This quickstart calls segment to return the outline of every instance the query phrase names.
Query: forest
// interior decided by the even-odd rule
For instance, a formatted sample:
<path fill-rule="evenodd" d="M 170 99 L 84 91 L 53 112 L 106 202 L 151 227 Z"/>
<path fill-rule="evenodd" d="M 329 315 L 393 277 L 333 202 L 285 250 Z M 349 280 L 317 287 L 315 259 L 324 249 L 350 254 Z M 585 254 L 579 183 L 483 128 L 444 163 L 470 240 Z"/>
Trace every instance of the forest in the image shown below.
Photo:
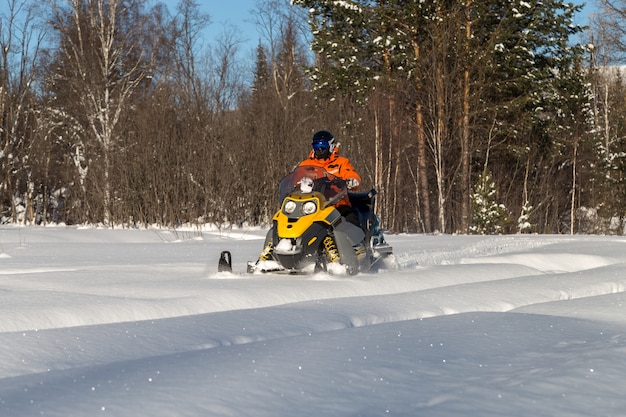
<path fill-rule="evenodd" d="M 626 233 L 626 91 L 621 66 L 626 50 L 626 0 L 597 0 L 587 27 L 573 23 L 582 6 L 559 0 L 441 0 L 257 0 L 252 16 L 260 34 L 255 56 L 242 60 L 241 41 L 234 28 L 211 40 L 203 34 L 212 21 L 195 0 L 180 0 L 172 11 L 163 3 L 145 0 L 0 0 L 0 224 L 32 224 L 101 225 L 105 227 L 172 227 L 211 224 L 221 227 L 267 225 L 278 206 L 277 183 L 308 155 L 312 134 L 319 129 L 330 130 L 341 144 L 339 153 L 348 157 L 363 177 L 363 188 L 378 190 L 376 209 L 385 229 L 392 232 L 482 234 L 529 233 Z"/>

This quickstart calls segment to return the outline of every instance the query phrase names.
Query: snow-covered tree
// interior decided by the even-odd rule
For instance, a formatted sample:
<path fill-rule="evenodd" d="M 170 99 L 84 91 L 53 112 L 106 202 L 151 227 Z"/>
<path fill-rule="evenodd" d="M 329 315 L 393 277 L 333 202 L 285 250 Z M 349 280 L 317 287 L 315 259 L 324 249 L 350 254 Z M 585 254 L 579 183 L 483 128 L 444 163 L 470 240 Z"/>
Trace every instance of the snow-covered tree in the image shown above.
<path fill-rule="evenodd" d="M 471 195 L 472 211 L 472 220 L 469 229 L 471 234 L 478 234 L 482 235 L 503 233 L 509 221 L 509 216 L 508 211 L 505 205 L 497 202 L 497 192 L 496 185 L 489 171 L 485 169 L 479 176 L 473 192 Z"/>
<path fill-rule="evenodd" d="M 533 226 L 530 220 L 530 215 L 533 208 L 527 200 L 526 200 L 522 207 L 521 213 L 517 221 L 517 227 L 518 233 L 528 233 L 532 230 Z"/>
<path fill-rule="evenodd" d="M 598 191 L 598 198 L 594 205 L 597 209 L 600 216 L 608 221 L 610 219 L 613 224 L 603 232 L 623 233 L 626 222 L 626 135 L 626 88 L 624 63 L 626 59 L 626 0 L 598 0 L 596 4 L 599 12 L 592 17 L 591 28 L 594 47 L 591 55 L 592 79 L 592 86 L 594 93 L 594 104 L 595 124 L 598 132 L 596 147 L 598 165 L 594 171 L 597 175 L 594 184 Z"/>

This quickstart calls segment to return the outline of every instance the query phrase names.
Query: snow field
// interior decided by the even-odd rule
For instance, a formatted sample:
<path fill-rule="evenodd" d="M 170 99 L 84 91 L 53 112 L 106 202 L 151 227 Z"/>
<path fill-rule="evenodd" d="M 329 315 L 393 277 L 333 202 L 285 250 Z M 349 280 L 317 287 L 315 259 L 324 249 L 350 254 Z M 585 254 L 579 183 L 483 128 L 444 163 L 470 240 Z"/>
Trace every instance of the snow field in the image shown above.
<path fill-rule="evenodd" d="M 418 416 L 620 416 L 626 408 L 623 392 L 626 387 L 626 317 L 624 310 L 626 240 L 618 237 L 578 236 L 441 236 L 403 235 L 387 236 L 396 254 L 398 269 L 353 277 L 245 275 L 245 261 L 255 258 L 262 245 L 264 230 L 166 232 L 162 231 L 0 227 L 0 416 L 8 416 L 277 416 Z M 235 274 L 217 273 L 217 258 L 223 248 L 233 252 Z"/>

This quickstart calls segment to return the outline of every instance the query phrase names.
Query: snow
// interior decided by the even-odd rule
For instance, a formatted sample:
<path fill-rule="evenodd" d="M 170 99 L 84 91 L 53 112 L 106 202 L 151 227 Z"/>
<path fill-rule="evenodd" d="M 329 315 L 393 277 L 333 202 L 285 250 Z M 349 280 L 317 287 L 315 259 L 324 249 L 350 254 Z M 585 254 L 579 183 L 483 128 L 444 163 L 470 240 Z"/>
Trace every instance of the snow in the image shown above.
<path fill-rule="evenodd" d="M 397 269 L 349 277 L 319 274 L 310 276 L 245 275 L 246 261 L 255 258 L 263 245 L 264 230 L 221 231 L 209 229 L 183 232 L 57 227 L 42 228 L 4 227 L 0 229 L 0 417 L 56 416 L 394 416 L 620 416 L 626 409 L 626 316 L 624 294 L 626 286 L 626 241 L 623 237 L 514 235 L 510 236 L 387 235 L 396 255 Z M 217 273 L 218 254 L 225 248 L 233 253 L 235 273 Z"/>

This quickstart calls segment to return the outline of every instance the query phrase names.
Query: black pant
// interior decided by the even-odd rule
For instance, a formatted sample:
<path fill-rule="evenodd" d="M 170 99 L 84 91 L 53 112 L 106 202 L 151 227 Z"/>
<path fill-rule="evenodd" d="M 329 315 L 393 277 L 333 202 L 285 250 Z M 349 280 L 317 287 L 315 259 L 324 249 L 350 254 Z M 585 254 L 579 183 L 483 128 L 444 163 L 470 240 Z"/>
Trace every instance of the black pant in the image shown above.
<path fill-rule="evenodd" d="M 358 216 L 352 208 L 352 207 L 346 205 L 342 205 L 338 207 L 337 208 L 337 209 L 344 218 L 349 222 L 355 225 L 360 228 L 362 228 L 361 227 Z"/>

